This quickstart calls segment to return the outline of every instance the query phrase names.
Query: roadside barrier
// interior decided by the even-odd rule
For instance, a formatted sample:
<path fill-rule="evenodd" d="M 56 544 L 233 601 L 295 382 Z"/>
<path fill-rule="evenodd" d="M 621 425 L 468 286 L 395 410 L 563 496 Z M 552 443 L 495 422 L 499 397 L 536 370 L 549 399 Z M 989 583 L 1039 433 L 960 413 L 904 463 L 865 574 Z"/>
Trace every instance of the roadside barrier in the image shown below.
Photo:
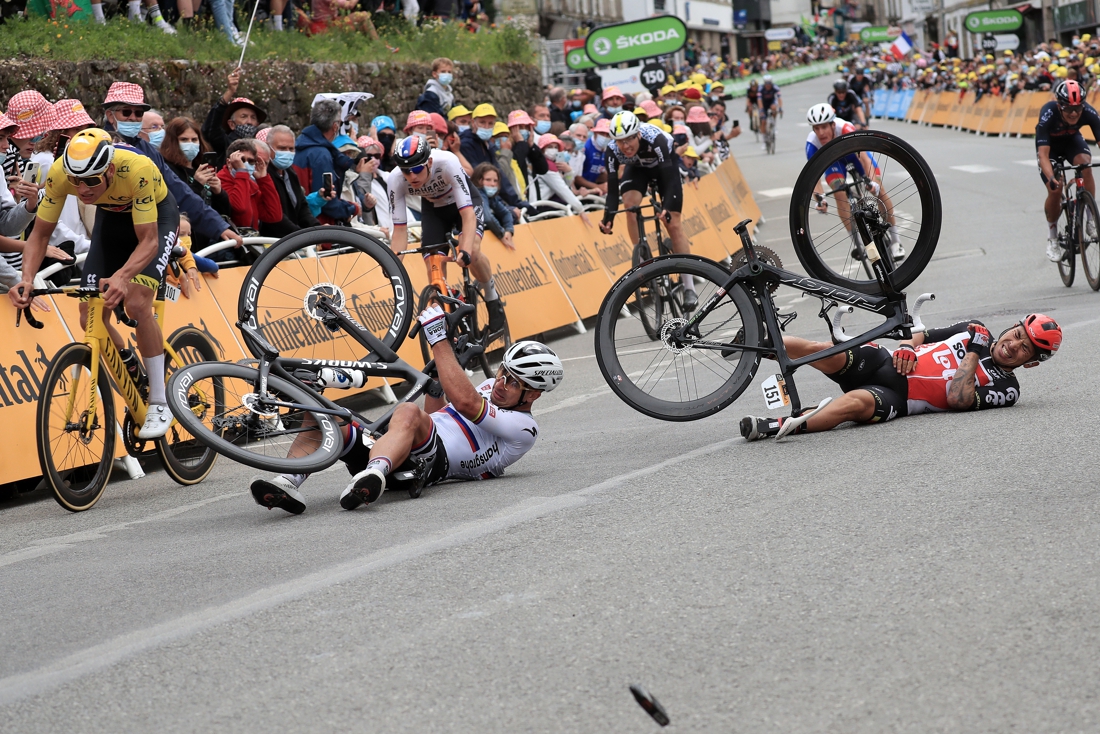
<path fill-rule="evenodd" d="M 493 263 L 497 289 L 506 302 L 511 335 L 516 340 L 573 324 L 583 331 L 582 320 L 594 316 L 611 285 L 630 268 L 633 249 L 627 234 L 626 214 L 617 216 L 613 236 L 602 236 L 597 227 L 601 213 L 591 213 L 592 227 L 586 226 L 577 215 L 516 226 L 513 251 L 487 232 L 481 245 Z M 0 484 L 41 476 L 36 443 L 35 415 L 43 378 L 51 359 L 63 345 L 82 339 L 77 300 L 62 296 L 46 298 L 53 311 L 36 314 L 45 328 L 15 327 L 15 310 L 8 299 L 0 295 Z M 731 226 L 744 218 L 760 219 L 760 211 L 734 159 L 729 160 L 694 184 L 685 184 L 683 222 L 694 252 L 718 261 L 739 251 L 740 243 Z M 216 278 L 205 274 L 201 291 L 167 308 L 165 336 L 190 324 L 208 336 L 220 361 L 232 361 L 252 358 L 235 327 L 238 298 L 248 268 L 222 268 Z M 304 349 L 316 336 L 304 323 L 285 330 L 277 340 L 285 356 L 294 356 L 295 344 Z M 427 274 L 419 259 L 407 258 L 404 262 L 416 294 L 427 284 Z M 416 367 L 424 366 L 418 342 L 407 338 L 398 354 Z M 349 302 L 362 323 L 371 324 L 372 303 L 361 302 L 354 293 Z M 350 345 L 333 342 L 332 359 L 358 359 Z M 381 378 L 373 378 L 359 390 L 387 388 L 383 395 L 392 401 L 392 393 Z M 125 406 L 116 396 L 116 412 L 120 417 Z M 119 459 L 126 455 L 122 441 L 117 442 Z M 457 283 L 458 270 L 455 266 L 449 276 Z M 341 398 L 355 391 L 341 391 Z"/>
<path fill-rule="evenodd" d="M 781 69 L 769 72 L 777 86 L 781 86 L 827 75 L 838 74 L 838 66 L 846 63 L 855 57 L 850 57 L 813 62 L 808 64 L 787 69 Z M 725 92 L 734 98 L 745 96 L 750 83 L 755 80 L 759 83 L 762 78 L 763 74 L 754 74 L 749 76 L 736 79 L 723 80 Z"/>

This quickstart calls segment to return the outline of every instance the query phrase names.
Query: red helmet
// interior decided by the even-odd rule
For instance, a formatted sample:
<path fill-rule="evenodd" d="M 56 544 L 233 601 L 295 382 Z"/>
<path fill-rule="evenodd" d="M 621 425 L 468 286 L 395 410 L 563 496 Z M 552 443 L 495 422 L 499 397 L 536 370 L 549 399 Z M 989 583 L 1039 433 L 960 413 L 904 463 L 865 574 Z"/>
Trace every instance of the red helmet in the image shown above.
<path fill-rule="evenodd" d="M 1066 105 L 1077 106 L 1082 104 L 1083 98 L 1081 88 L 1078 82 L 1074 80 L 1067 80 L 1059 85 L 1055 93 L 1059 105 Z"/>
<path fill-rule="evenodd" d="M 1043 314 L 1030 314 L 1023 319 L 1021 323 L 1028 337 L 1036 349 L 1036 359 L 1041 362 L 1050 359 L 1059 348 L 1062 341 L 1062 330 L 1055 320 Z"/>

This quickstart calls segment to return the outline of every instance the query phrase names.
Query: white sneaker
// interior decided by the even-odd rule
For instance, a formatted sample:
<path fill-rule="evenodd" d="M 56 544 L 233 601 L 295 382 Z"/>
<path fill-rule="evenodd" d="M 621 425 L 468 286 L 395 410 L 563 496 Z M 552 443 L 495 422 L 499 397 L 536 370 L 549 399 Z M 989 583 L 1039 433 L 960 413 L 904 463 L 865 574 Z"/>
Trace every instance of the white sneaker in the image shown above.
<path fill-rule="evenodd" d="M 369 467 L 353 477 L 351 482 L 342 493 L 340 499 L 340 506 L 347 510 L 352 510 L 365 503 L 369 504 L 378 500 L 386 488 L 386 474 L 375 468 Z"/>
<path fill-rule="evenodd" d="M 163 437 L 170 429 L 173 417 L 167 405 L 159 404 L 150 404 L 144 421 L 139 433 L 140 439 L 147 440 Z"/>
<path fill-rule="evenodd" d="M 1052 262 L 1060 262 L 1063 258 L 1064 251 L 1057 238 L 1048 238 L 1047 255 L 1048 259 Z"/>
<path fill-rule="evenodd" d="M 251 492 L 257 504 L 270 509 L 277 507 L 293 514 L 301 514 L 305 509 L 304 497 L 290 480 L 283 476 L 279 475 L 270 479 L 254 478 L 250 486 Z"/>
<path fill-rule="evenodd" d="M 906 254 L 905 251 L 900 242 L 895 242 L 890 247 L 890 251 L 892 256 L 895 261 L 899 261 L 903 260 Z"/>
<path fill-rule="evenodd" d="M 803 424 L 816 414 L 832 401 L 831 396 L 821 401 L 816 408 L 804 413 L 800 416 L 787 418 L 783 420 L 779 430 L 775 437 L 777 441 L 791 434 L 795 429 Z"/>
<path fill-rule="evenodd" d="M 166 21 L 162 19 L 155 24 L 161 31 L 169 35 L 175 35 L 177 32 L 175 28 Z"/>

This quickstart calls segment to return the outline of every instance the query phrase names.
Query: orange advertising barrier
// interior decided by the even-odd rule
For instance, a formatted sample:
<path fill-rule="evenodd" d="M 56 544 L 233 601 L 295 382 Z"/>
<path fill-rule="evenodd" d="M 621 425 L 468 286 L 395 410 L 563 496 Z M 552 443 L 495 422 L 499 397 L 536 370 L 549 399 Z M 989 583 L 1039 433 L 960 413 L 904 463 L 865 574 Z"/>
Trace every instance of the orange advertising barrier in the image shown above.
<path fill-rule="evenodd" d="M 604 297 L 612 283 L 609 273 L 603 266 L 596 247 L 605 238 L 598 229 L 586 227 L 577 217 L 564 217 L 532 223 L 523 227 L 532 237 L 550 265 L 553 276 L 564 291 L 580 318 L 589 318 L 597 313 Z"/>
<path fill-rule="evenodd" d="M 731 157 L 720 165 L 713 175 L 716 175 L 726 194 L 738 213 L 740 219 L 752 219 L 749 229 L 750 234 L 754 234 L 762 215 L 760 210 L 734 158 Z"/>
<path fill-rule="evenodd" d="M 941 126 L 947 125 L 950 111 L 953 100 L 958 96 L 954 93 L 945 91 L 932 96 L 935 100 L 935 108 L 930 117 L 925 115 L 925 123 L 930 125 Z"/>
<path fill-rule="evenodd" d="M 1038 123 L 1042 107 L 1049 101 L 1053 99 L 1052 95 L 1047 92 L 1032 92 L 1030 96 L 1027 113 L 1022 126 L 1022 135 L 1034 135 L 1035 128 Z"/>
<path fill-rule="evenodd" d="M 934 95 L 928 90 L 919 90 L 915 93 L 904 119 L 908 122 L 920 123 L 925 114 L 925 109 L 929 100 Z"/>
<path fill-rule="evenodd" d="M 922 124 L 949 127 L 990 135 L 1033 136 L 1043 106 L 1054 98 L 1046 91 L 1023 91 L 1018 93 L 1014 100 L 1008 97 L 984 96 L 976 102 L 974 93 L 945 92 L 929 95 L 923 112 L 919 114 Z M 1100 103 L 1100 90 L 1093 90 L 1085 100 L 1094 105 Z M 1095 142 L 1090 131 L 1082 130 L 1083 135 L 1091 142 Z M 919 99 L 914 96 L 914 105 Z"/>
<path fill-rule="evenodd" d="M 720 182 L 714 176 L 705 176 L 700 180 L 694 195 L 699 207 L 707 217 L 707 231 L 717 240 L 724 254 L 734 255 L 741 250 L 740 237 L 733 231 L 733 227 L 741 220 L 740 215 L 732 206 Z M 696 242 L 693 238 L 693 250 Z"/>
<path fill-rule="evenodd" d="M 976 100 L 974 93 L 968 91 L 961 104 L 960 117 L 957 126 L 964 130 L 973 132 L 978 130 L 983 113 L 987 106 L 985 97 L 981 100 Z"/>
<path fill-rule="evenodd" d="M 1025 91 L 1017 94 L 1015 99 L 1010 102 L 1009 110 L 1007 114 L 1004 129 L 1006 135 L 1019 135 L 1023 132 L 1023 128 L 1027 113 L 1030 98 L 1033 93 Z"/>

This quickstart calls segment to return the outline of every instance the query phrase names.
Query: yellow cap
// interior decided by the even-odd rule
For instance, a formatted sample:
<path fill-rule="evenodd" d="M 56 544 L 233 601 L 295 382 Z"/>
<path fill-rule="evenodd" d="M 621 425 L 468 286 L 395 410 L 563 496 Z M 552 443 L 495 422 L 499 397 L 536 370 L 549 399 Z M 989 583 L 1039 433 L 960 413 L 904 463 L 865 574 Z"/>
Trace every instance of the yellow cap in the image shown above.
<path fill-rule="evenodd" d="M 506 124 L 497 120 L 493 128 L 492 136 L 495 137 L 502 134 L 510 134 L 510 130 Z"/>
<path fill-rule="evenodd" d="M 1054 72 L 1054 76 L 1058 78 L 1066 78 L 1068 75 L 1068 71 L 1065 67 L 1061 67 L 1056 71 Z"/>
<path fill-rule="evenodd" d="M 699 159 L 699 156 L 694 147 L 695 146 L 688 145 L 686 149 L 682 155 L 688 157 Z"/>
<path fill-rule="evenodd" d="M 690 80 L 692 82 L 699 85 L 706 85 L 709 81 L 706 75 L 702 73 L 696 73 L 691 75 Z"/>
<path fill-rule="evenodd" d="M 648 117 L 648 113 L 642 108 L 641 107 L 637 107 L 633 110 L 633 114 L 638 115 L 643 115 L 647 117 Z"/>
<path fill-rule="evenodd" d="M 1087 42 L 1091 40 L 1091 34 L 1086 33 L 1082 35 L 1080 40 L 1084 43 Z"/>
<path fill-rule="evenodd" d="M 663 96 L 671 93 L 675 91 L 675 87 L 671 84 L 667 84 L 659 90 L 659 94 Z"/>
<path fill-rule="evenodd" d="M 691 85 L 690 81 L 685 81 L 680 83 L 675 86 L 675 91 L 682 91 L 690 87 Z"/>
<path fill-rule="evenodd" d="M 1057 53 L 1058 58 L 1068 58 L 1070 55 L 1068 50 L 1064 49 L 1062 49 Z"/>
<path fill-rule="evenodd" d="M 722 89 L 724 92 L 724 84 L 720 81 L 715 81 L 711 83 L 711 93 L 717 89 Z"/>
<path fill-rule="evenodd" d="M 672 129 L 670 125 L 661 120 L 655 120 L 650 123 L 667 133 L 671 133 Z"/>
<path fill-rule="evenodd" d="M 1050 72 L 1055 72 L 1058 70 L 1059 66 L 1055 63 L 1051 63 L 1048 68 L 1047 70 Z"/>
<path fill-rule="evenodd" d="M 498 117 L 496 110 L 491 104 L 483 103 L 476 106 L 472 113 L 473 118 L 484 117 Z"/>
<path fill-rule="evenodd" d="M 447 115 L 448 120 L 452 121 L 461 116 L 471 115 L 471 110 L 460 104 L 451 108 Z"/>

